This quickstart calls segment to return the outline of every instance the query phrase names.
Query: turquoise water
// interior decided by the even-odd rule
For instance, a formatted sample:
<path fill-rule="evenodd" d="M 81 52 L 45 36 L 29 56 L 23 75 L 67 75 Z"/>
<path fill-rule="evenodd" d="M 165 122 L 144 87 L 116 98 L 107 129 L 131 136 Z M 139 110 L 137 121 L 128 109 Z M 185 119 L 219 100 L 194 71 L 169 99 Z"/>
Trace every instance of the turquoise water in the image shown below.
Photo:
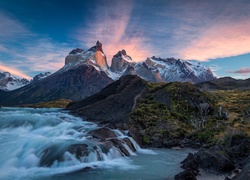
<path fill-rule="evenodd" d="M 9 108 L 0 108 L 0 179 L 46 179 L 50 180 L 83 179 L 99 180 L 106 179 L 119 179 L 123 180 L 130 179 L 142 180 L 161 179 L 173 179 L 174 175 L 181 171 L 180 167 L 180 163 L 187 155 L 192 150 L 188 149 L 179 150 L 161 149 L 142 149 L 134 142 L 137 152 L 132 154 L 128 157 L 124 157 L 120 151 L 115 148 L 111 148 L 107 154 L 101 153 L 101 160 L 97 160 L 95 151 L 79 161 L 74 155 L 65 150 L 69 145 L 82 143 L 93 144 L 97 142 L 88 138 L 87 133 L 91 130 L 98 128 L 98 125 L 90 122 L 83 121 L 79 118 L 69 115 L 67 112 L 60 109 L 55 109 Z M 46 149 L 50 148 L 54 151 L 51 154 L 63 153 L 63 161 L 54 161 L 50 167 L 42 167 L 39 165 Z M 120 136 L 126 136 L 126 134 L 117 130 L 113 130 Z"/>

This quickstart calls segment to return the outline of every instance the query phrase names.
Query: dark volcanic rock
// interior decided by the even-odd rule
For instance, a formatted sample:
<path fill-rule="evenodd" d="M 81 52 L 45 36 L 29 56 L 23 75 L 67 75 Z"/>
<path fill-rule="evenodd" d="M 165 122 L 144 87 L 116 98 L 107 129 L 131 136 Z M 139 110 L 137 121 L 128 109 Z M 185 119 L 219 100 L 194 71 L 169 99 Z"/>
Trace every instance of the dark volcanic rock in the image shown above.
<path fill-rule="evenodd" d="M 199 166 L 204 169 L 206 170 L 220 173 L 224 173 L 232 171 L 235 167 L 231 161 L 226 157 L 218 152 L 213 152 L 202 150 L 200 150 L 196 155 L 198 160 Z"/>
<path fill-rule="evenodd" d="M 201 168 L 207 171 L 220 174 L 221 173 L 227 173 L 232 171 L 235 167 L 231 161 L 226 157 L 218 152 L 217 151 L 215 152 L 208 150 L 201 150 L 194 154 L 189 153 L 189 154 L 186 159 L 181 163 L 183 164 L 181 167 L 187 170 L 189 169 L 196 173 L 194 174 L 197 175 L 199 171 L 199 168 Z"/>
<path fill-rule="evenodd" d="M 109 123 L 109 125 L 114 125 L 114 126 L 118 123 L 127 123 L 129 119 L 129 116 L 136 102 L 136 97 L 140 95 L 145 88 L 146 82 L 137 76 L 125 76 L 120 78 L 120 79 L 109 85 L 100 92 L 81 101 L 75 102 L 70 104 L 66 109 L 71 110 L 72 113 L 85 118 L 87 120 L 89 120 L 104 123 Z"/>
<path fill-rule="evenodd" d="M 11 105 L 30 104 L 34 103 L 50 101 L 55 100 L 62 98 L 66 99 L 77 100 L 85 98 L 98 92 L 103 88 L 114 81 L 107 76 L 103 71 L 97 71 L 93 66 L 83 65 L 79 66 L 79 67 L 65 71 L 60 73 L 60 72 L 53 74 L 46 78 L 28 85 L 19 89 L 5 93 L 2 96 L 0 92 L 0 105 L 10 106 Z"/>

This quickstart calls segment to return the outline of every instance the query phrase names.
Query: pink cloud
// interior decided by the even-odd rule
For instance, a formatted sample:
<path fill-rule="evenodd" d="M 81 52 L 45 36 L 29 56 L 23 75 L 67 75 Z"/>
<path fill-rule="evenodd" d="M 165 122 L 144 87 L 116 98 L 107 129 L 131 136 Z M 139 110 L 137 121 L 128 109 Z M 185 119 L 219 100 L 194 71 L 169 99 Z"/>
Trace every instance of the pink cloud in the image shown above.
<path fill-rule="evenodd" d="M 152 55 L 150 52 L 150 47 L 143 43 L 147 40 L 143 35 L 142 37 L 142 32 L 137 32 L 132 35 L 126 32 L 127 28 L 134 28 L 132 27 L 128 27 L 129 21 L 131 17 L 131 12 L 133 8 L 133 1 L 128 1 L 124 2 L 118 1 L 109 1 L 113 3 L 111 7 L 108 4 L 100 9 L 97 8 L 96 11 L 97 16 L 96 16 L 95 20 L 90 22 L 87 28 L 85 24 L 84 27 L 78 29 L 78 33 L 75 38 L 80 41 L 83 46 L 92 47 L 98 39 L 103 45 L 103 49 L 108 59 L 109 63 L 114 55 L 120 50 L 125 49 L 128 55 L 130 55 L 134 61 L 141 61 L 146 59 L 146 57 Z"/>
<path fill-rule="evenodd" d="M 0 70 L 4 72 L 8 72 L 15 76 L 17 76 L 21 78 L 31 79 L 33 78 L 20 71 L 13 68 L 10 68 L 6 66 L 0 64 Z"/>
<path fill-rule="evenodd" d="M 232 71 L 233 70 L 228 70 L 225 72 L 230 73 L 241 74 L 246 75 L 250 73 L 250 68 L 243 68 L 245 67 L 242 68 L 238 70 Z"/>
<path fill-rule="evenodd" d="M 210 27 L 207 27 L 207 30 L 200 34 L 198 38 L 193 40 L 189 46 L 180 51 L 180 56 L 184 59 L 195 59 L 201 61 L 207 61 L 208 59 L 212 59 L 233 56 L 249 53 L 250 51 L 249 46 L 250 48 L 250 38 L 249 34 L 250 24 L 249 20 L 244 20 L 236 22 L 228 23 L 223 23 L 215 24 Z"/>

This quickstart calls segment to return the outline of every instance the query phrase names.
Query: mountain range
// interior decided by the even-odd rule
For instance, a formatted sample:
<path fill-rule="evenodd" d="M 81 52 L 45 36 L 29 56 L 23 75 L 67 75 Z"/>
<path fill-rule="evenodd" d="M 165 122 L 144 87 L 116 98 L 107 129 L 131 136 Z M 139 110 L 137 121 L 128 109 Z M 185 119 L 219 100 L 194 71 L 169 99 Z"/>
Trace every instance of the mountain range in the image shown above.
<path fill-rule="evenodd" d="M 35 76 L 34 76 L 32 80 L 28 80 L 24 78 L 18 79 L 20 78 L 15 77 L 11 74 L 8 72 L 0 72 L 0 89 L 6 91 L 11 91 L 19 88 L 29 84 L 29 83 L 34 82 L 47 77 L 52 74 L 49 72 L 41 73 Z"/>
<path fill-rule="evenodd" d="M 5 72 L 1 73 L 0 71 L 0 89 L 3 90 L 8 91 L 16 89 L 26 85 L 29 83 L 29 80 L 25 79 L 26 78 L 19 79 L 13 76 L 8 72 Z"/>
<path fill-rule="evenodd" d="M 197 83 L 217 79 L 210 69 L 198 63 L 171 58 L 162 59 L 162 58 L 151 57 L 142 62 L 137 62 L 133 61 L 132 57 L 128 55 L 126 51 L 122 50 L 113 56 L 111 63 L 111 66 L 108 65 L 106 56 L 103 50 L 101 42 L 97 41 L 94 46 L 85 51 L 79 48 L 73 49 L 65 59 L 65 65 L 59 70 L 52 74 L 48 73 L 36 75 L 30 82 L 25 80 L 26 84 L 18 86 L 21 88 L 13 90 L 14 88 L 10 89 L 7 88 L 3 90 L 12 90 L 8 92 L 0 92 L 0 105 L 14 105 L 29 104 L 54 100 L 62 98 L 74 100 L 79 100 L 85 98 L 98 92 L 112 82 L 126 75 L 136 75 L 147 81 L 156 82 L 171 82 L 175 81 Z"/>

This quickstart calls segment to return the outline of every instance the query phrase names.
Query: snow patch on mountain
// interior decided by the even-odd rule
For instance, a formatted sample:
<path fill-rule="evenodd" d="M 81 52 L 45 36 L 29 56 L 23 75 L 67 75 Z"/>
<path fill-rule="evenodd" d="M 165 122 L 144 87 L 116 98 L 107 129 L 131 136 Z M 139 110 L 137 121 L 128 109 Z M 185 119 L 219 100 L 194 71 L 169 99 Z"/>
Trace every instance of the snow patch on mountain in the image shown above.
<path fill-rule="evenodd" d="M 32 81 L 37 81 L 45 78 L 51 75 L 51 73 L 50 72 L 46 72 L 44 73 L 40 73 L 37 75 L 33 77 Z"/>

